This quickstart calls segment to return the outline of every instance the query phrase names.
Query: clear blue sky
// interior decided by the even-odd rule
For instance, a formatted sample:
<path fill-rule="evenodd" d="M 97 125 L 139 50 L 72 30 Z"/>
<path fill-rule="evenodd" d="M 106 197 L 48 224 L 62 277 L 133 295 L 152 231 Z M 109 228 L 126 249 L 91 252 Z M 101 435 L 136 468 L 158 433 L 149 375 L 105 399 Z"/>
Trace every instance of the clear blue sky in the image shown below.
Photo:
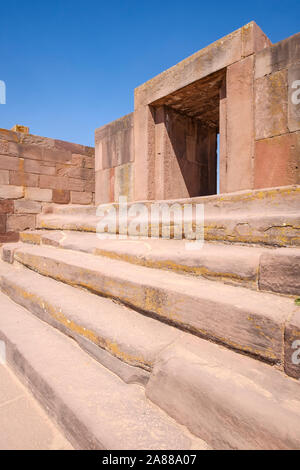
<path fill-rule="evenodd" d="M 197 0 L 102 1 L 50 0 L 24 1 L 0 2 L 0 48 L 1 58 L 0 79 L 7 83 L 7 105 L 0 105 L 0 127 L 10 128 L 16 123 L 30 126 L 31 133 L 89 145 L 93 145 L 94 129 L 133 111 L 133 89 L 140 84 L 193 53 L 252 20 L 256 22 L 274 43 L 300 31 L 300 0 L 203 1 Z"/>

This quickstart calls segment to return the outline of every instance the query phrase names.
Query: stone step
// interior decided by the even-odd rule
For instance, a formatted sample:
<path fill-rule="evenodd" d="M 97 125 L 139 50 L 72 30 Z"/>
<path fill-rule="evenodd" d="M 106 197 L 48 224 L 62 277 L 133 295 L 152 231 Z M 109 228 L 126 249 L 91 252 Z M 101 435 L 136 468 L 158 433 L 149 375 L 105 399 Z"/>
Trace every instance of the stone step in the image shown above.
<path fill-rule="evenodd" d="M 17 305 L 0 292 L 0 340 L 5 342 L 7 362 L 26 384 L 64 431 L 67 437 L 77 449 L 107 449 L 111 450 L 134 449 L 161 449 L 207 449 L 205 442 L 194 436 L 184 427 L 177 423 L 158 407 L 146 398 L 144 388 L 138 385 L 128 385 L 84 352 L 74 341 L 27 312 L 24 308 Z"/>
<path fill-rule="evenodd" d="M 230 193 L 189 198 L 168 200 L 142 201 L 128 202 L 128 209 L 136 204 L 144 204 L 149 209 L 153 203 L 160 204 L 178 204 L 182 206 L 189 203 L 196 204 L 203 204 L 206 212 L 210 215 L 221 215 L 247 212 L 250 214 L 263 212 L 268 213 L 298 212 L 300 200 L 300 185 L 292 185 L 283 187 L 267 188 L 252 190 L 246 190 Z M 79 205 L 69 204 L 65 205 L 61 204 L 53 204 L 45 205 L 43 209 L 44 214 L 49 213 L 60 215 L 92 215 L 96 216 L 97 208 L 114 207 L 118 210 L 120 203 L 116 202 L 114 203 L 102 204 L 98 206 Z"/>
<path fill-rule="evenodd" d="M 136 225 L 138 215 L 134 209 L 134 203 L 130 203 L 126 206 L 121 206 L 116 203 L 93 207 L 80 208 L 76 206 L 49 206 L 44 209 L 44 213 L 38 216 L 38 229 L 73 230 L 88 232 L 103 232 L 145 236 L 153 235 L 165 238 L 191 238 L 196 229 L 202 226 L 205 240 L 283 246 L 300 246 L 300 187 L 294 186 L 280 188 L 250 191 L 243 191 L 235 193 L 169 201 L 151 201 L 139 201 L 139 205 L 143 207 L 143 212 L 139 207 L 139 226 L 138 231 Z M 155 207 L 176 207 L 175 213 L 171 212 L 170 217 L 162 216 L 162 212 L 151 217 L 151 211 Z M 204 211 L 204 221 L 196 217 L 196 205 L 201 205 Z M 189 215 L 184 214 L 185 205 L 193 206 L 193 213 Z M 108 213 L 108 207 L 113 211 Z"/>
<path fill-rule="evenodd" d="M 146 390 L 147 396 L 179 422 L 186 425 L 193 434 L 199 435 L 215 449 L 237 449 L 241 450 L 254 449 L 276 450 L 281 449 L 299 449 L 300 443 L 300 382 L 286 376 L 274 368 L 250 358 L 203 340 L 184 339 L 181 344 L 177 343 L 164 350 L 151 375 Z"/>
<path fill-rule="evenodd" d="M 300 248 L 273 248 L 246 246 L 206 242 L 200 250 L 189 250 L 185 240 L 174 240 L 154 239 L 142 240 L 138 238 L 130 240 L 121 240 L 109 238 L 101 240 L 94 234 L 72 231 L 60 231 L 38 230 L 21 232 L 20 239 L 25 243 L 49 245 L 108 257 L 152 268 L 157 268 L 204 277 L 229 283 L 242 285 L 256 289 L 276 292 L 293 295 L 298 295 L 300 291 Z"/>
<path fill-rule="evenodd" d="M 284 333 L 289 324 L 299 312 L 299 308 L 295 304 L 293 299 L 274 294 L 253 291 L 244 287 L 234 286 L 176 273 L 153 269 L 99 256 L 51 247 L 28 245 L 24 244 L 12 250 L 14 260 L 41 274 L 74 286 L 85 288 L 97 294 L 117 300 L 138 311 L 189 332 L 223 344 L 230 348 L 252 355 L 262 360 L 288 367 L 284 360 Z"/>
<path fill-rule="evenodd" d="M 137 385 L 127 385 L 79 348 L 75 342 L 32 315 L 0 292 L 0 340 L 5 342 L 7 360 L 59 424 L 75 447 L 83 449 L 208 449 L 298 449 L 300 445 L 300 382 L 285 376 L 275 368 L 198 338 L 181 338 L 161 352 L 145 390 Z"/>
<path fill-rule="evenodd" d="M 205 213 L 203 225 L 203 238 L 208 241 L 222 241 L 233 243 L 260 244 L 270 246 L 300 246 L 300 212 L 283 213 L 251 215 L 247 213 L 239 213 L 223 216 L 210 216 Z M 151 237 L 154 232 L 155 237 L 168 238 L 182 238 L 191 239 L 198 226 L 194 219 L 185 219 L 185 224 L 171 217 L 170 222 L 161 222 L 160 218 L 151 221 L 147 218 L 140 219 L 137 229 L 135 217 L 130 218 L 123 228 L 125 219 L 119 219 L 106 218 L 98 216 L 84 215 L 40 214 L 37 218 L 37 228 L 52 230 L 72 230 L 86 232 L 117 234 L 121 233 L 130 236 Z"/>
<path fill-rule="evenodd" d="M 118 375 L 127 383 L 138 383 L 145 385 L 155 362 L 161 351 L 181 336 L 188 335 L 173 327 L 141 314 L 113 301 L 40 275 L 20 265 L 9 266 L 2 261 L 0 265 L 0 290 L 13 300 L 44 321 L 76 340 L 80 346 L 106 367 Z"/>

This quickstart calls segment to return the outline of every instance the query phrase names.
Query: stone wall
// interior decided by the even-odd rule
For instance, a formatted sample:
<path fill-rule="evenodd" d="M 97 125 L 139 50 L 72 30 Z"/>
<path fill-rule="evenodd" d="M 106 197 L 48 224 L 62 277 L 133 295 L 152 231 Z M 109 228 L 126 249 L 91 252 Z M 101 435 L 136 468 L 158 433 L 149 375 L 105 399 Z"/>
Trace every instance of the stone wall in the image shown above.
<path fill-rule="evenodd" d="M 96 203 L 105 203 L 118 201 L 119 196 L 126 196 L 130 202 L 133 198 L 133 164 L 134 160 L 133 141 L 133 112 L 111 123 L 100 128 L 95 131 L 95 153 Z"/>
<path fill-rule="evenodd" d="M 297 34 L 257 54 L 255 58 L 255 150 L 254 173 L 254 188 L 260 188 L 296 184 L 300 184 L 300 34 Z M 293 94 L 299 98 L 293 100 Z"/>
<path fill-rule="evenodd" d="M 129 196 L 129 200 L 172 199 L 208 195 L 216 192 L 216 135 L 220 133 L 219 162 L 220 193 L 227 193 L 249 189 L 277 187 L 300 183 L 300 33 L 290 38 L 273 45 L 257 25 L 252 22 L 201 50 L 135 89 L 135 112 L 96 131 L 96 203 L 117 201 L 120 194 Z"/>
<path fill-rule="evenodd" d="M 9 131 L 4 129 L 0 129 L 0 242 L 18 240 L 18 232 L 27 229 L 34 229 L 36 224 L 36 215 L 41 212 L 43 205 L 51 203 L 62 204 L 92 204 L 94 200 L 94 149 L 90 147 L 32 135 L 26 133 Z"/>

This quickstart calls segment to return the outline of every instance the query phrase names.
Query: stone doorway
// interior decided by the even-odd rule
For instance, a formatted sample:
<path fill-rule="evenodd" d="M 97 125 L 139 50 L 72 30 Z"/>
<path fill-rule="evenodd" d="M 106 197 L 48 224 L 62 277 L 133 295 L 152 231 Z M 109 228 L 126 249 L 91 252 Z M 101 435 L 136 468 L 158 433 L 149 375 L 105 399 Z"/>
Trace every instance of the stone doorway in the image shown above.
<path fill-rule="evenodd" d="M 150 108 L 154 124 L 154 147 L 155 162 L 154 166 L 155 188 L 155 199 L 167 199 L 192 197 L 217 194 L 217 143 L 220 130 L 220 90 L 225 88 L 225 81 L 226 71 L 223 69 L 191 84 L 152 103 Z"/>

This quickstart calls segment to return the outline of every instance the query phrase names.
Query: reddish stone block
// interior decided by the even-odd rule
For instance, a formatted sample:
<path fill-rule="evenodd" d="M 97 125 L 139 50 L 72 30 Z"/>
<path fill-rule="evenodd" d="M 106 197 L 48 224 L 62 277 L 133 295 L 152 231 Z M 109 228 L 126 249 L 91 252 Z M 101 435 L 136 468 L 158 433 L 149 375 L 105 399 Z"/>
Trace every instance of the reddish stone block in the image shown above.
<path fill-rule="evenodd" d="M 111 198 L 111 172 L 110 168 L 105 170 L 101 170 L 97 172 L 96 173 L 96 186 L 95 203 L 98 204 L 106 203 L 114 201 Z"/>
<path fill-rule="evenodd" d="M 71 191 L 71 203 L 74 204 L 92 204 L 93 198 L 93 193 L 91 192 L 81 192 Z"/>
<path fill-rule="evenodd" d="M 39 176 L 35 174 L 26 173 L 21 171 L 18 172 L 12 171 L 10 173 L 10 178 L 9 180 L 11 185 L 29 187 L 38 187 L 39 185 Z"/>
<path fill-rule="evenodd" d="M 254 60 L 252 56 L 249 57 L 234 64 L 227 69 L 227 188 L 227 192 L 235 191 L 252 188 L 253 182 L 253 167 L 252 169 L 254 150 L 254 122 L 253 89 Z"/>
<path fill-rule="evenodd" d="M 11 232 L 22 231 L 28 229 L 35 229 L 36 227 L 36 216 L 34 215 L 28 215 L 15 214 L 13 215 L 8 215 L 7 218 L 7 222 L 6 227 L 8 232 L 11 231 Z"/>
<path fill-rule="evenodd" d="M 61 204 L 68 204 L 70 201 L 70 191 L 66 190 L 53 189 L 53 195 L 52 199 L 54 203 Z"/>
<path fill-rule="evenodd" d="M 14 212 L 14 203 L 12 200 L 2 199 L 4 200 L 0 200 L 0 214 L 9 214 Z"/>
<path fill-rule="evenodd" d="M 255 136 L 257 140 L 283 134 L 288 132 L 288 118 L 287 120 L 288 110 L 287 81 L 287 70 L 283 70 L 273 74 L 260 78 L 255 81 Z"/>
<path fill-rule="evenodd" d="M 55 166 L 46 166 L 41 162 L 34 160 L 25 159 L 24 162 L 24 171 L 30 173 L 38 174 L 51 175 L 55 175 L 56 169 L 55 171 Z"/>
<path fill-rule="evenodd" d="M 289 97 L 288 102 L 288 125 L 290 132 L 300 130 L 300 65 L 299 63 L 292 66 L 288 68 L 288 93 Z"/>
<path fill-rule="evenodd" d="M 40 182 L 39 187 L 42 189 L 57 189 L 61 190 L 64 189 L 70 189 L 68 188 L 67 188 L 68 180 L 66 177 L 55 176 L 41 175 L 40 178 Z"/>
<path fill-rule="evenodd" d="M 23 161 L 15 157 L 12 157 L 4 155 L 0 155 L 0 169 L 6 170 L 10 170 L 19 171 L 23 168 Z"/>
<path fill-rule="evenodd" d="M 35 201 L 25 200 L 15 200 L 14 203 L 14 213 L 19 214 L 17 213 L 24 214 L 36 214 L 40 213 L 42 208 L 41 204 Z"/>
<path fill-rule="evenodd" d="M 84 180 L 72 178 L 68 178 L 67 187 L 69 190 L 76 191 L 85 191 L 86 182 Z"/>
<path fill-rule="evenodd" d="M 6 222 L 7 218 L 6 214 L 0 214 L 0 233 L 2 233 L 2 234 L 6 232 Z"/>
<path fill-rule="evenodd" d="M 0 154 L 4 154 L 4 155 L 8 153 L 9 142 L 8 144 L 8 142 L 4 140 L 0 140 Z"/>
<path fill-rule="evenodd" d="M 43 160 L 45 161 L 59 163 L 66 163 L 71 162 L 72 158 L 72 154 L 71 151 L 61 149 L 61 150 L 54 149 L 50 148 L 44 148 L 43 151 Z"/>
<path fill-rule="evenodd" d="M 78 179 L 89 180 L 93 179 L 94 175 L 94 171 L 92 169 L 76 167 L 72 165 L 63 165 L 60 164 L 56 165 L 56 171 L 57 175 L 62 176 L 68 176 L 72 178 Z"/>
<path fill-rule="evenodd" d="M 8 183 L 9 185 L 9 171 L 7 170 L 0 170 L 0 185 L 3 184 L 7 185 Z"/>
<path fill-rule="evenodd" d="M 1 127 L 0 132 L 0 139 L 4 139 L 5 140 L 14 142 L 18 142 L 19 136 L 18 138 L 18 134 L 12 131 L 6 129 L 2 129 Z"/>
<path fill-rule="evenodd" d="M 266 188 L 300 183 L 300 132 L 284 135 L 268 139 L 261 140 L 256 142 L 255 151 L 254 178 L 254 188 Z"/>
<path fill-rule="evenodd" d="M 0 233 L 0 243 L 6 243 L 15 242 L 19 241 L 19 233 L 17 232 L 7 232 L 3 234 Z"/>
<path fill-rule="evenodd" d="M 94 169 L 95 165 L 95 157 L 93 156 L 89 156 L 77 154 L 72 154 L 72 165 L 79 167 L 86 168 Z"/>

